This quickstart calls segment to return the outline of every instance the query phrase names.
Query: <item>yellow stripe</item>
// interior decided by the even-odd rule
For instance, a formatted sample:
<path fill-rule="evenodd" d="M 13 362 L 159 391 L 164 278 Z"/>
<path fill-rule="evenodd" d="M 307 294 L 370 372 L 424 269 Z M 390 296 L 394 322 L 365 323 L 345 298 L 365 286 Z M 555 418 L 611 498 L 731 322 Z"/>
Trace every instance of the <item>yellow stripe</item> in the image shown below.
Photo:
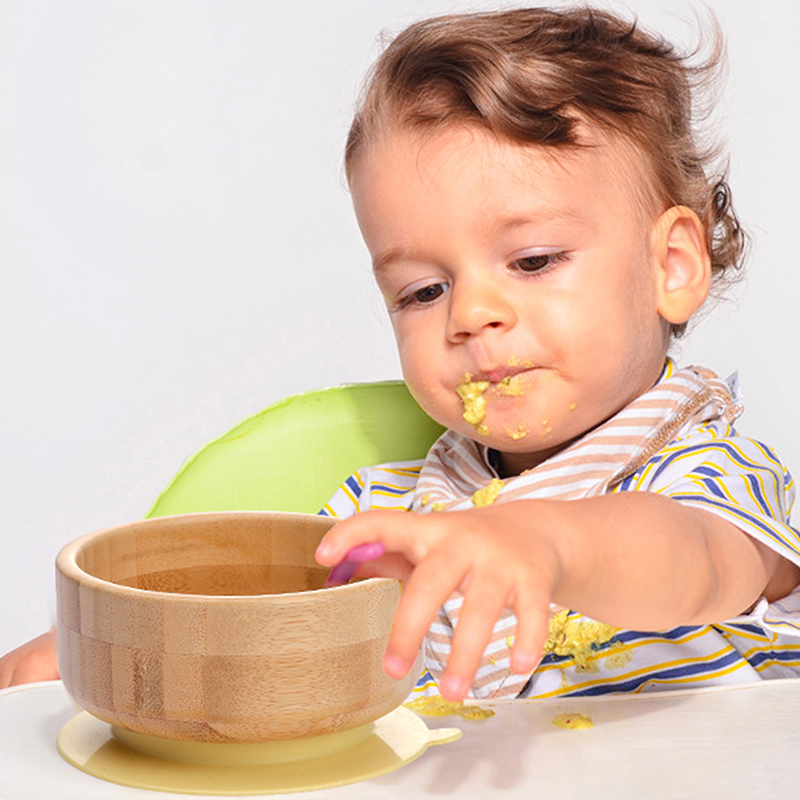
<path fill-rule="evenodd" d="M 702 683 L 710 680 L 714 680 L 734 672 L 739 669 L 749 666 L 746 661 L 739 661 L 723 669 L 717 670 L 711 673 L 707 673 L 700 676 L 695 675 L 682 678 L 670 679 L 668 680 L 655 678 L 645 682 L 632 693 L 640 693 L 649 686 L 658 685 L 670 685 L 681 684 Z"/>
<path fill-rule="evenodd" d="M 772 641 L 772 637 L 765 635 L 761 635 L 750 632 L 742 631 L 733 627 L 721 623 L 717 623 L 712 627 L 720 631 L 724 631 L 733 636 L 746 639 L 768 643 Z"/>
<path fill-rule="evenodd" d="M 352 503 L 356 509 L 360 508 L 358 499 L 348 485 L 344 483 L 340 488 Z"/>
<path fill-rule="evenodd" d="M 794 651 L 800 651 L 800 644 L 796 645 L 784 645 L 776 648 L 770 645 L 766 645 L 763 647 L 754 647 L 743 653 L 743 657 L 749 661 L 750 657 L 758 653 L 770 652 L 779 651 L 777 652 Z"/>
<path fill-rule="evenodd" d="M 727 652 L 735 652 L 734 648 L 726 644 L 721 650 L 701 658 L 695 656 L 666 662 L 656 665 L 649 665 L 630 672 L 621 672 L 611 677 L 591 680 L 569 686 L 564 689 L 552 691 L 548 693 L 531 695 L 541 699 L 561 695 L 566 691 L 573 692 L 585 688 L 619 683 L 652 672 L 681 666 L 692 663 L 699 663 L 712 661 Z M 698 680 L 698 676 L 692 676 L 691 680 Z"/>
<path fill-rule="evenodd" d="M 798 659 L 789 661 L 777 659 L 769 659 L 764 661 L 754 669 L 759 673 L 771 667 L 777 666 L 781 666 L 789 668 L 800 666 L 800 656 Z"/>
<path fill-rule="evenodd" d="M 656 636 L 644 638 L 633 642 L 612 644 L 608 649 L 598 650 L 596 656 L 591 657 L 591 662 L 610 656 L 627 653 L 631 653 L 641 647 L 657 645 L 684 645 L 694 640 L 702 637 L 713 631 L 710 626 L 706 626 L 673 640 L 667 640 Z M 564 669 L 564 662 L 542 665 L 538 671 L 544 672 L 556 669 Z"/>

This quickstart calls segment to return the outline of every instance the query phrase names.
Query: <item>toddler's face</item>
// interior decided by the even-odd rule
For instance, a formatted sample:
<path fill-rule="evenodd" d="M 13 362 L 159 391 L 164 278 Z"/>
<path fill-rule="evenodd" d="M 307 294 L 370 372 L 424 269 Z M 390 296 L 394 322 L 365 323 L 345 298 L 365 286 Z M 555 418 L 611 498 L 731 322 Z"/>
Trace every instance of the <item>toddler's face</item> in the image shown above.
<path fill-rule="evenodd" d="M 426 135 L 401 129 L 385 134 L 361 156 L 351 179 L 356 214 L 394 327 L 405 378 L 417 401 L 434 419 L 500 451 L 506 472 L 513 474 L 538 463 L 604 420 L 654 384 L 663 368 L 670 326 L 658 315 L 654 267 L 649 245 L 652 223 L 633 198 L 640 165 L 621 144 L 605 142 L 562 155 L 542 147 L 521 147 L 472 128 L 452 128 Z"/>

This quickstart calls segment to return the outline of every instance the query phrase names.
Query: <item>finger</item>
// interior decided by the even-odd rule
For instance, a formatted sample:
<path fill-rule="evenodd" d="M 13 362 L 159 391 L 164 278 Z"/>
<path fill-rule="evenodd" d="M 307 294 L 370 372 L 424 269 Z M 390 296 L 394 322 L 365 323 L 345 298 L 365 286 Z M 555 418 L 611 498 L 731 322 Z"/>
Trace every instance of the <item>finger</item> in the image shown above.
<path fill-rule="evenodd" d="M 451 655 L 439 685 L 440 691 L 447 700 L 456 701 L 465 697 L 473 683 L 487 646 L 493 638 L 494 628 L 506 603 L 508 590 L 502 577 L 496 573 L 472 570 L 469 589 L 466 594 L 453 639 Z"/>
<path fill-rule="evenodd" d="M 356 578 L 384 577 L 396 579 L 403 583 L 407 582 L 414 568 L 413 564 L 404 556 L 398 553 L 390 553 L 382 557 L 359 565 L 355 573 Z"/>
<path fill-rule="evenodd" d="M 329 530 L 317 549 L 315 556 L 319 564 L 333 566 L 344 560 L 348 552 L 355 547 L 368 543 L 382 543 L 387 551 L 402 552 L 408 556 L 413 550 L 413 538 L 412 533 L 420 519 L 405 512 L 378 510 L 371 510 L 342 521 Z"/>
<path fill-rule="evenodd" d="M 513 606 L 517 620 L 517 624 L 511 659 L 511 668 L 514 673 L 524 675 L 532 673 L 541 661 L 545 644 L 549 633 L 549 598 L 522 587 L 516 592 Z"/>
<path fill-rule="evenodd" d="M 414 569 L 404 586 L 387 646 L 384 661 L 385 671 L 394 678 L 403 677 L 413 665 L 423 641 L 442 605 L 450 598 L 464 578 L 470 564 L 466 560 L 451 552 L 448 547 L 430 552 L 428 557 Z"/>

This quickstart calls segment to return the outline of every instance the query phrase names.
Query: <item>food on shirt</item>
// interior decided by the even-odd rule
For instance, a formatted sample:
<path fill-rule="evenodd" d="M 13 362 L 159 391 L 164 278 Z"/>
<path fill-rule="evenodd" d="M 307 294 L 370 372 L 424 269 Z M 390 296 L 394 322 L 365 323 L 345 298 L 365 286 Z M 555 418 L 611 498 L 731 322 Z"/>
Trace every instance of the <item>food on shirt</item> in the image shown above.
<path fill-rule="evenodd" d="M 472 503 L 474 507 L 485 507 L 493 504 L 504 486 L 504 482 L 500 479 L 494 478 L 489 484 L 476 491 L 472 496 Z"/>
<path fill-rule="evenodd" d="M 486 402 L 485 393 L 490 385 L 490 381 L 473 381 L 471 375 L 467 374 L 461 384 L 455 389 L 464 406 L 463 417 L 479 434 L 484 435 L 488 434 L 488 429 L 483 423 L 486 413 Z"/>
<path fill-rule="evenodd" d="M 434 696 L 425 696 L 411 700 L 403 704 L 403 706 L 422 715 L 431 716 L 459 716 L 465 719 L 478 720 L 487 719 L 495 715 L 495 711 L 472 704 L 468 704 L 463 701 L 453 702 L 447 701 L 439 695 Z"/>
<path fill-rule="evenodd" d="M 569 617 L 569 611 L 565 609 L 553 615 L 549 623 L 549 634 L 544 649 L 544 653 L 572 657 L 578 669 L 588 670 L 592 661 L 598 657 L 597 646 L 610 642 L 620 629 L 609 625 L 580 617 Z"/>
<path fill-rule="evenodd" d="M 556 716 L 552 721 L 552 724 L 560 728 L 580 730 L 581 729 L 588 729 L 594 727 L 594 723 L 588 715 L 580 713 L 564 713 Z"/>
<path fill-rule="evenodd" d="M 445 510 L 447 504 L 443 501 L 432 501 L 432 497 L 429 493 L 421 498 L 420 503 L 423 507 L 430 505 L 432 511 L 436 512 Z"/>

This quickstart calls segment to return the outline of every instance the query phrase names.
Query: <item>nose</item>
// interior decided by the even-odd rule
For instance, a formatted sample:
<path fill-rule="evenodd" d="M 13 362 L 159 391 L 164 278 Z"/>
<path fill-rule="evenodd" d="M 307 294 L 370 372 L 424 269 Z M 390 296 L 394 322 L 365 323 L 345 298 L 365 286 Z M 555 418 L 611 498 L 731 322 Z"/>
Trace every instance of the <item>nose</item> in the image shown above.
<path fill-rule="evenodd" d="M 512 328 L 516 321 L 516 313 L 512 298 L 508 296 L 507 292 L 487 275 L 481 278 L 469 278 L 456 281 L 450 291 L 448 319 L 446 333 L 449 340 L 457 342 L 490 330 Z"/>

